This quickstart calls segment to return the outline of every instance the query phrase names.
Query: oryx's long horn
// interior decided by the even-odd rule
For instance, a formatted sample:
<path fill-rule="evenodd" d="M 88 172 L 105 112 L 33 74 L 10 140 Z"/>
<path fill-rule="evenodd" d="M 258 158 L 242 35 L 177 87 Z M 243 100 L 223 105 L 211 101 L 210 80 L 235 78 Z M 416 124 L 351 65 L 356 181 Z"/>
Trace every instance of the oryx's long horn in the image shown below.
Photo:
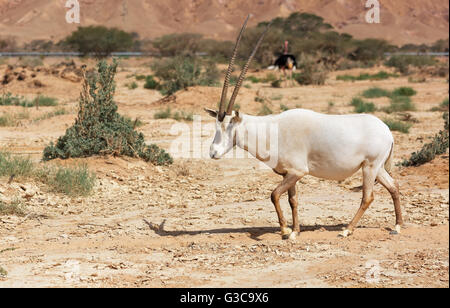
<path fill-rule="evenodd" d="M 242 27 L 236 42 L 231 59 L 230 60 L 227 72 L 225 78 L 222 94 L 220 103 L 218 117 L 219 115 L 219 120 L 222 121 L 225 115 L 225 107 L 227 95 L 228 88 L 231 75 L 236 57 L 238 48 L 239 45 L 244 31 L 246 27 L 248 21 L 250 17 L 250 15 L 248 15 Z"/>
<path fill-rule="evenodd" d="M 232 112 L 234 103 L 236 99 L 237 95 L 244 80 L 250 64 L 257 51 L 257 50 L 262 42 L 265 35 L 269 29 L 272 23 L 269 23 L 265 30 L 262 34 L 249 58 L 242 71 L 239 78 L 234 90 L 228 106 L 226 114 L 230 115 Z"/>

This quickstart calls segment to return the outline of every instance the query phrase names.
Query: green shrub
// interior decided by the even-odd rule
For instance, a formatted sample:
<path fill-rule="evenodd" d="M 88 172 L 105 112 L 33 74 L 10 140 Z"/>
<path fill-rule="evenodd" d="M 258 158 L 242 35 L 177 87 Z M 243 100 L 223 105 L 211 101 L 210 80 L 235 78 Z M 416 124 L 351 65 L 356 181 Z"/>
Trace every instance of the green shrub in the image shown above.
<path fill-rule="evenodd" d="M 80 27 L 64 40 L 60 44 L 66 45 L 73 50 L 80 52 L 84 55 L 91 53 L 98 57 L 105 57 L 109 55 L 113 52 L 128 51 L 136 45 L 136 34 L 130 33 L 114 28 L 109 28 L 102 26 L 89 26 L 85 27 Z"/>
<path fill-rule="evenodd" d="M 210 61 L 203 61 L 199 59 L 190 57 L 178 57 L 156 62 L 151 66 L 155 75 L 160 81 L 159 91 L 164 95 L 170 95 L 182 89 L 192 86 L 200 85 L 207 86 L 213 86 L 218 84 L 219 76 L 219 72 L 215 64 Z"/>
<path fill-rule="evenodd" d="M 375 105 L 371 102 L 366 102 L 360 98 L 356 97 L 352 99 L 351 104 L 354 108 L 354 112 L 359 113 L 371 113 L 375 111 L 376 111 L 376 109 Z"/>
<path fill-rule="evenodd" d="M 404 133 L 409 133 L 409 129 L 411 128 L 412 124 L 407 122 L 399 121 L 391 119 L 385 119 L 384 122 L 387 125 L 391 131 L 398 131 Z"/>
<path fill-rule="evenodd" d="M 170 34 L 157 38 L 153 42 L 153 47 L 157 49 L 162 57 L 173 57 L 177 56 L 188 55 L 195 56 L 196 53 L 200 51 L 202 40 L 202 35 L 193 33 L 173 33 L 175 34 Z"/>
<path fill-rule="evenodd" d="M 155 90 L 159 88 L 160 86 L 160 84 L 156 81 L 152 75 L 149 75 L 145 77 L 145 81 L 144 88 L 149 89 Z"/>
<path fill-rule="evenodd" d="M 123 155 L 142 158 L 148 161 L 149 158 L 154 159 L 153 163 L 171 164 L 173 160 L 165 151 L 154 146 L 145 145 L 143 133 L 135 132 L 133 122 L 117 113 L 117 105 L 113 100 L 115 89 L 114 77 L 117 69 L 117 62 L 115 59 L 112 65 L 108 65 L 104 60 L 97 65 L 97 72 L 85 79 L 83 90 L 80 97 L 78 116 L 73 126 L 66 130 L 66 134 L 58 139 L 56 145 L 52 143 L 44 149 L 43 160 L 49 160 L 57 158 L 85 157 L 102 154 Z"/>
<path fill-rule="evenodd" d="M 392 93 L 392 96 L 413 96 L 417 94 L 417 92 L 413 89 L 409 87 L 398 87 L 400 88 L 396 88 Z"/>
<path fill-rule="evenodd" d="M 301 71 L 301 73 L 294 73 L 293 78 L 301 85 L 323 85 L 325 82 L 328 75 L 328 71 L 322 63 L 317 63 L 312 57 L 308 56 L 303 56 L 301 60 L 298 65 L 298 67 Z"/>
<path fill-rule="evenodd" d="M 362 94 L 363 97 L 368 98 L 373 98 L 388 97 L 390 96 L 390 92 L 387 90 L 376 87 L 374 87 L 364 91 Z"/>
<path fill-rule="evenodd" d="M 35 118 L 33 121 L 37 122 L 40 121 L 52 118 L 58 116 L 67 114 L 67 113 L 66 109 L 62 108 L 58 108 L 57 110 L 50 112 L 44 114 L 40 116 Z"/>
<path fill-rule="evenodd" d="M 445 153 L 449 146 L 449 123 L 448 112 L 445 112 L 443 116 L 444 120 L 444 129 L 434 136 L 431 142 L 424 145 L 421 150 L 417 152 L 413 152 L 408 160 L 404 160 L 400 165 L 407 166 L 418 166 L 426 163 L 433 160 L 437 156 Z"/>
<path fill-rule="evenodd" d="M 385 63 L 386 66 L 396 68 L 400 73 L 405 74 L 409 73 L 410 66 L 417 67 L 432 66 L 437 63 L 435 57 L 426 56 L 404 55 L 394 55 L 388 59 Z"/>

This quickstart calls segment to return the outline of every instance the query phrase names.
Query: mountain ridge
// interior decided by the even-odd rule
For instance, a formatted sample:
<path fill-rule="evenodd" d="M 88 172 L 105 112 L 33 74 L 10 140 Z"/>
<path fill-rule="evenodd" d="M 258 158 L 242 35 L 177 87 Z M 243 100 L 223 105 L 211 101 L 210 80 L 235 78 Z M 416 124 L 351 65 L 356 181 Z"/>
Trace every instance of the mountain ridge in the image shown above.
<path fill-rule="evenodd" d="M 348 33 L 359 39 L 366 38 L 381 38 L 398 45 L 409 43 L 431 43 L 439 39 L 448 38 L 449 15 L 449 3 L 445 0 L 412 0 L 380 1 L 381 24 L 369 24 L 365 22 L 365 0 L 259 0 L 255 1 L 233 0 L 168 0 L 161 2 L 150 0 L 79 0 L 81 10 L 81 24 L 68 24 L 64 18 L 68 9 L 64 7 L 67 0 L 0 0 L 0 36 L 14 36 L 20 42 L 28 42 L 34 39 L 48 39 L 56 41 L 65 37 L 79 26 L 100 25 L 136 32 L 143 38 L 151 39 L 166 34 L 177 32 L 191 32 L 203 34 L 205 37 L 217 39 L 233 39 L 247 13 L 252 13 L 253 17 L 250 22 L 250 26 L 279 16 L 285 17 L 294 12 L 307 12 L 321 16 L 338 31 Z"/>

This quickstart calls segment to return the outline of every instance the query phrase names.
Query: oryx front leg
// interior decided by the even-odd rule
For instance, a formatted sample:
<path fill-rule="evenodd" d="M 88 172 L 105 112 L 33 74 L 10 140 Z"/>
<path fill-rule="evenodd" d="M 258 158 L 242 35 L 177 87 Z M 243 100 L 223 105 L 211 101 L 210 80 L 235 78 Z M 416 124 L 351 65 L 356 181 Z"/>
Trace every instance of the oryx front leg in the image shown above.
<path fill-rule="evenodd" d="M 288 191 L 289 201 L 290 207 L 291 205 L 293 224 L 293 230 L 289 237 L 290 240 L 295 240 L 297 235 L 299 235 L 300 231 L 300 228 L 298 218 L 298 197 L 297 192 L 296 185 L 294 182 L 294 184 Z"/>
<path fill-rule="evenodd" d="M 363 195 L 360 207 L 357 212 L 353 219 L 349 224 L 345 230 L 339 236 L 346 237 L 353 233 L 354 229 L 366 210 L 374 200 L 373 189 L 375 183 L 376 173 L 372 167 L 364 165 L 362 169 L 363 173 Z"/>
<path fill-rule="evenodd" d="M 287 227 L 287 224 L 282 212 L 279 201 L 282 194 L 289 190 L 293 186 L 294 186 L 300 177 L 296 175 L 292 174 L 286 174 L 281 184 L 272 192 L 271 197 L 272 203 L 274 204 L 277 215 L 279 220 L 282 238 L 284 239 L 288 238 L 292 231 L 291 229 Z"/>

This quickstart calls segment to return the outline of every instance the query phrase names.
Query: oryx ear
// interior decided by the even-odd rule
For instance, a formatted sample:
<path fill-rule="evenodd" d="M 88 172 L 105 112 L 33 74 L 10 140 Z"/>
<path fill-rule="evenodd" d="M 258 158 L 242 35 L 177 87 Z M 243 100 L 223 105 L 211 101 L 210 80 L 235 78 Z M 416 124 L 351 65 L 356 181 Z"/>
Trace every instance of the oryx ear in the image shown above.
<path fill-rule="evenodd" d="M 234 111 L 234 116 L 231 121 L 233 122 L 231 123 L 239 123 L 243 120 L 242 119 L 240 116 L 239 111 Z"/>
<path fill-rule="evenodd" d="M 217 118 L 217 116 L 218 112 L 214 110 L 206 108 L 203 109 L 212 117 Z"/>

